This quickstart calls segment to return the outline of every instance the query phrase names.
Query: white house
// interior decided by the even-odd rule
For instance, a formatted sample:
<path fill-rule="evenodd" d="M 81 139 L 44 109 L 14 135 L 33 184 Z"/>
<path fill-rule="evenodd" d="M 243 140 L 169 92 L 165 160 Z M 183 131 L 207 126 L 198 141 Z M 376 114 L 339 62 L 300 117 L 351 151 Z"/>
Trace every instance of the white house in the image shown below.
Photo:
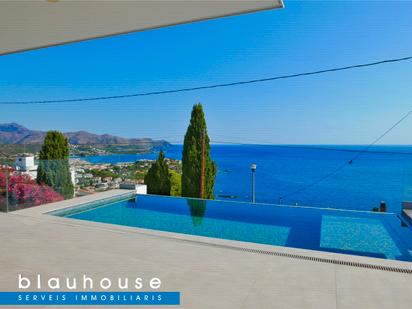
<path fill-rule="evenodd" d="M 16 171 L 20 173 L 22 173 L 30 175 L 32 179 L 36 179 L 37 177 L 37 170 L 38 166 L 36 165 L 35 164 L 35 159 L 33 154 L 28 153 L 24 153 L 17 156 L 15 160 Z M 70 177 L 73 184 L 74 185 L 76 185 L 76 172 L 74 168 L 70 168 Z"/>
<path fill-rule="evenodd" d="M 37 177 L 37 165 L 35 165 L 34 154 L 25 153 L 17 156 L 15 161 L 16 169 L 17 172 L 24 173 L 29 175 L 34 179 L 38 178 Z"/>

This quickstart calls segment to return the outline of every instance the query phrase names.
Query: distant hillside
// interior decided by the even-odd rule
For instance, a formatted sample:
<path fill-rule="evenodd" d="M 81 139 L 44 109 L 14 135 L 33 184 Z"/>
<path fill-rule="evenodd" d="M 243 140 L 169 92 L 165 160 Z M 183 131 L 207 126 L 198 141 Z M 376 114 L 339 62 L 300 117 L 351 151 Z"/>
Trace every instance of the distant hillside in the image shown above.
<path fill-rule="evenodd" d="M 149 138 L 133 138 L 131 139 L 119 137 L 107 134 L 99 135 L 83 131 L 76 132 L 70 132 L 64 133 L 68 139 L 70 144 L 77 145 L 133 145 L 140 146 L 143 148 L 150 148 L 162 146 L 167 146 L 169 143 L 163 140 L 153 140 Z M 16 123 L 8 123 L 4 124 L 0 124 L 0 144 L 34 145 L 38 145 L 43 143 L 46 132 L 42 131 L 31 130 Z"/>

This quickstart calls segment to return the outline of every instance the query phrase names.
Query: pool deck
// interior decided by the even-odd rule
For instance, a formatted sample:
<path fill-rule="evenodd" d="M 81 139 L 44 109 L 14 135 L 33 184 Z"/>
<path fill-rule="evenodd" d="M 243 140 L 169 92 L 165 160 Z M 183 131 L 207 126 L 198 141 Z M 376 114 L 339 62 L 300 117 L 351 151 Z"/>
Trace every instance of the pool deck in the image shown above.
<path fill-rule="evenodd" d="M 96 280 L 106 277 L 112 278 L 125 277 L 131 278 L 140 277 L 147 279 L 158 276 L 162 281 L 161 291 L 181 291 L 181 308 L 314 308 L 319 309 L 352 308 L 410 308 L 412 301 L 412 263 L 256 244 L 148 230 L 52 216 L 44 213 L 100 199 L 127 194 L 128 190 L 114 190 L 9 213 L 0 213 L 0 291 L 17 291 L 17 274 L 33 278 L 37 273 L 46 278 L 54 276 L 81 278 L 85 273 Z"/>

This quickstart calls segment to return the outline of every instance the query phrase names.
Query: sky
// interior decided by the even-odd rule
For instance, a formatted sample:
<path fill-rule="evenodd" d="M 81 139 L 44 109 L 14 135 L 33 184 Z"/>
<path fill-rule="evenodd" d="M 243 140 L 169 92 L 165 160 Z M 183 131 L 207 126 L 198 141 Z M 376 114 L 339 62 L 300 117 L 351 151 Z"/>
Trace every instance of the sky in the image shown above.
<path fill-rule="evenodd" d="M 0 57 L 0 101 L 40 100 L 113 95 L 191 87 L 289 74 L 408 56 L 412 56 L 412 1 L 286 1 L 284 9 L 247 14 L 65 45 Z M 187 127 L 192 106 L 200 101 L 204 106 L 211 142 L 223 141 L 253 143 L 296 144 L 368 144 L 404 115 L 412 106 L 412 61 L 362 69 L 255 84 L 183 93 L 104 101 L 39 105 L 0 105 L 0 123 L 16 122 L 34 130 L 87 131 L 100 134 L 106 133 L 126 137 L 146 137 L 181 142 Z M 380 144 L 412 144 L 412 116 L 383 139 Z"/>

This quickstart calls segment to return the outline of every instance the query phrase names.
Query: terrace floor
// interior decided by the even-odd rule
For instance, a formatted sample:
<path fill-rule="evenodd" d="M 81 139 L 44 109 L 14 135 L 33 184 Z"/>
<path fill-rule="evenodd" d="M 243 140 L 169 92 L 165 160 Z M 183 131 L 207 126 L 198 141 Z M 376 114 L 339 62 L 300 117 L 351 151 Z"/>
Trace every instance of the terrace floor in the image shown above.
<path fill-rule="evenodd" d="M 328 261 L 344 260 L 345 261 L 393 267 L 412 270 L 412 263 L 392 261 L 246 243 L 139 229 L 52 216 L 44 213 L 49 211 L 115 195 L 123 194 L 128 191 L 115 190 L 11 213 L 0 213 L 0 291 L 17 291 L 17 275 L 21 274 L 33 278 L 37 273 L 47 278 L 54 276 L 82 278 L 83 273 L 96 279 L 126 277 L 133 279 L 137 277 L 147 278 L 158 277 L 162 280 L 162 291 L 181 291 L 181 308 L 325 308 L 329 309 L 336 308 L 409 308 L 412 303 L 412 273 L 406 273 L 336 264 Z M 269 252 L 303 256 L 314 260 L 276 255 Z M 327 259 L 320 262 L 316 258 Z"/>

